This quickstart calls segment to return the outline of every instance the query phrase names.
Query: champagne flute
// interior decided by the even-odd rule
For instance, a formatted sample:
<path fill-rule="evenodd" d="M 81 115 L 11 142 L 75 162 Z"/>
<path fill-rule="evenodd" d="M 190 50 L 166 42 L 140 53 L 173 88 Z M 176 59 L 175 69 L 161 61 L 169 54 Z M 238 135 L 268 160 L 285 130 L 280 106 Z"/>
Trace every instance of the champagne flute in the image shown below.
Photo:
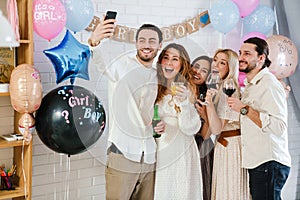
<path fill-rule="evenodd" d="M 223 84 L 223 88 L 222 89 L 225 94 L 229 97 L 231 97 L 234 93 L 236 90 L 235 83 L 234 85 L 234 80 L 231 78 L 227 79 L 226 79 Z"/>

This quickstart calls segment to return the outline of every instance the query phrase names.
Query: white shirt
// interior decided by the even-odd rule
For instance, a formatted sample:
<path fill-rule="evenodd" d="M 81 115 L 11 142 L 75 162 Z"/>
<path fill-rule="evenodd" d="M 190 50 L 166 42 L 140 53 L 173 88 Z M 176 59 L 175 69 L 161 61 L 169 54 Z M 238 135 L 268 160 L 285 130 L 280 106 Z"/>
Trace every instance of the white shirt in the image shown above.
<path fill-rule="evenodd" d="M 241 123 L 242 147 L 242 161 L 243 167 L 252 169 L 268 161 L 272 161 L 273 160 L 287 166 L 291 166 L 291 159 L 288 148 L 287 117 L 288 117 L 286 95 L 283 87 L 273 74 L 266 68 L 264 68 L 249 82 L 245 79 L 245 89 L 242 95 L 242 102 L 259 112 L 259 116 L 262 123 L 262 128 L 259 127 L 245 115 L 241 115 L 240 121 Z"/>
<path fill-rule="evenodd" d="M 136 52 L 123 55 L 116 59 L 109 65 L 105 66 L 101 57 L 101 51 L 96 48 L 93 52 L 93 62 L 97 65 L 98 69 L 108 77 L 109 81 L 108 85 L 109 123 L 109 131 L 108 142 L 114 143 L 127 159 L 137 162 L 140 162 L 143 151 L 144 153 L 144 162 L 150 164 L 155 163 L 156 144 L 152 134 L 152 127 L 151 122 L 153 115 L 153 108 L 157 93 L 157 79 L 155 66 L 148 68 L 141 64 L 136 57 Z"/>

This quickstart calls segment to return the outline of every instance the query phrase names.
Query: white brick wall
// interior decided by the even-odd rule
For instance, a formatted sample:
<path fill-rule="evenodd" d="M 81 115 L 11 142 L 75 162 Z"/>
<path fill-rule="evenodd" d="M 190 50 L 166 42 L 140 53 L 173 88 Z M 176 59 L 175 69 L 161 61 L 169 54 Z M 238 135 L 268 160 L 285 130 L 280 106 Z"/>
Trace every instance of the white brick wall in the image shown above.
<path fill-rule="evenodd" d="M 70 172 L 68 169 L 68 157 L 65 155 L 60 155 L 48 149 L 39 139 L 37 135 L 34 135 L 33 158 L 33 175 L 32 200 L 64 199 L 93 200 L 105 199 L 105 180 L 104 176 L 105 156 L 105 137 L 102 137 L 90 151 L 69 157 L 70 167 Z M 143 23 L 150 22 L 162 27 L 183 22 L 187 18 L 195 16 L 208 8 L 210 4 L 210 0 L 167 0 L 163 1 L 159 0 L 128 0 L 124 1 L 116 0 L 94 0 L 93 2 L 96 11 L 95 15 L 102 17 L 106 10 L 118 10 L 118 24 L 137 28 Z M 229 47 L 237 50 L 239 46 L 239 29 L 237 28 L 225 37 L 216 31 L 210 25 L 193 34 L 173 42 L 182 43 L 189 52 L 192 60 L 199 55 L 205 54 L 211 56 L 217 48 L 225 47 Z M 300 199 L 299 188 L 299 154 L 300 144 L 298 134 L 300 127 L 299 119 L 296 118 L 293 102 L 289 99 L 289 124 L 290 146 L 291 153 L 293 157 L 293 167 L 287 184 L 283 191 L 284 195 L 284 199 Z M 57 85 L 54 68 L 42 51 L 58 45 L 64 36 L 64 30 L 58 37 L 49 42 L 35 35 L 35 49 L 34 55 L 35 65 L 40 71 L 42 76 L 43 90 L 44 94 L 61 85 L 69 84 L 69 80 Z M 90 80 L 88 81 L 76 78 L 75 84 L 80 85 L 94 92 L 104 104 L 105 108 L 107 104 L 106 89 L 106 81 L 105 77 L 101 77 L 96 70 L 90 67 L 89 70 Z M 111 59 L 123 52 L 134 49 L 134 45 L 113 41 L 106 41 L 102 43 L 103 47 L 107 46 L 107 60 Z M 75 34 L 77 39 L 85 44 L 90 33 L 84 31 Z M 261 3 L 268 3 L 268 0 L 261 0 Z"/>

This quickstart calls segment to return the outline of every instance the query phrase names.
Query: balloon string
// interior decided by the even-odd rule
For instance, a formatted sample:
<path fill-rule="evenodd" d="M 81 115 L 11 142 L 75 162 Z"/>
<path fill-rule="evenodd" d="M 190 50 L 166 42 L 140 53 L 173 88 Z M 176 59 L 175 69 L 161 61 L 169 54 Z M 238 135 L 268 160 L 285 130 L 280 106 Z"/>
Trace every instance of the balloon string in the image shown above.
<path fill-rule="evenodd" d="M 25 198 L 27 198 L 27 181 L 25 172 L 24 163 L 24 154 L 25 140 L 23 139 L 22 147 L 21 158 L 22 166 L 22 170 L 24 182 L 24 190 Z"/>
<path fill-rule="evenodd" d="M 67 156 L 66 167 L 66 177 L 65 181 L 66 179 L 65 190 L 65 198 L 63 199 L 68 200 L 69 198 L 69 187 L 70 171 L 70 155 Z"/>
<path fill-rule="evenodd" d="M 276 10 L 276 7 L 275 4 L 273 9 L 274 11 L 275 20 L 276 34 L 279 35 L 279 31 L 278 18 Z"/>
<path fill-rule="evenodd" d="M 242 42 L 243 35 L 244 31 L 244 18 L 242 18 L 241 21 L 241 25 L 240 38 L 240 42 Z"/>
<path fill-rule="evenodd" d="M 218 46 L 220 46 L 220 48 L 223 48 L 223 35 L 224 34 L 220 33 L 218 35 Z"/>
<path fill-rule="evenodd" d="M 54 160 L 53 164 L 54 162 L 53 167 L 53 173 L 54 183 L 56 183 L 56 163 L 55 165 L 56 161 L 55 163 L 56 159 L 56 153 L 53 153 L 53 162 Z M 56 185 L 54 188 L 54 200 L 56 200 L 56 193 L 57 195 Z"/>

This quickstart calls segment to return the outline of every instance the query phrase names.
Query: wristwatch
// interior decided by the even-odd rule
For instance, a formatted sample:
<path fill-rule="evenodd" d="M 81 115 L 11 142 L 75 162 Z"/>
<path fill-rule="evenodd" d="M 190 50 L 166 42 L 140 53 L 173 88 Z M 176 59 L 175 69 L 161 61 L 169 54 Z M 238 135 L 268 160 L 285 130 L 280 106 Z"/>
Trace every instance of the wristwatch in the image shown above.
<path fill-rule="evenodd" d="M 243 107 L 240 109 L 240 114 L 244 115 L 248 115 L 247 114 L 249 110 L 249 106 L 247 105 Z"/>

